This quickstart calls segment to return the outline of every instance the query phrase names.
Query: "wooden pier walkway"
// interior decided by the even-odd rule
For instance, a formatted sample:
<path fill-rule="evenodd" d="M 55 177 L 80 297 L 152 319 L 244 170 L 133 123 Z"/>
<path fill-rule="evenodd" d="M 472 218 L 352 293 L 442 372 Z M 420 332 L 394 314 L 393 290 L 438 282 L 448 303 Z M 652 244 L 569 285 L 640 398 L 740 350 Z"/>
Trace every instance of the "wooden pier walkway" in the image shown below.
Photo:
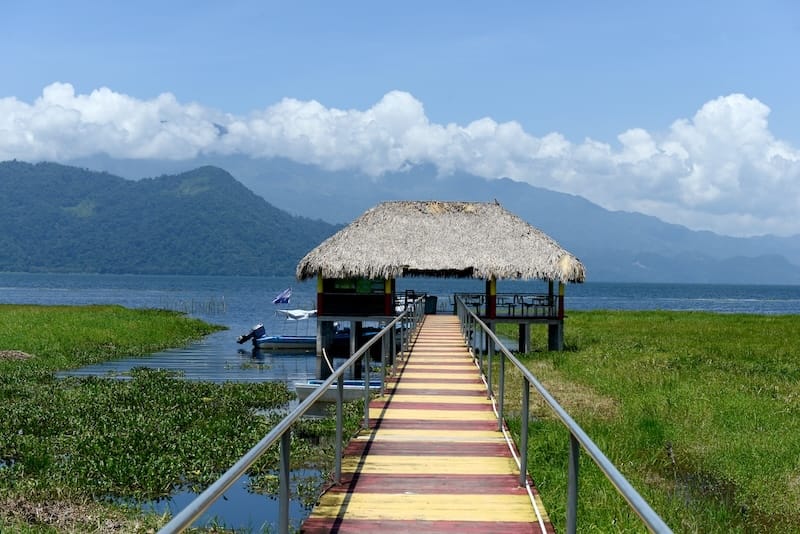
<path fill-rule="evenodd" d="M 519 487 L 519 473 L 512 444 L 497 427 L 497 420 L 483 382 L 460 333 L 456 316 L 427 315 L 410 354 L 400 365 L 397 375 L 387 382 L 387 395 L 373 400 L 370 405 L 370 428 L 363 430 L 346 448 L 342 462 L 342 484 L 328 488 L 300 530 L 305 533 L 332 532 L 412 532 L 416 534 L 439 532 L 479 533 L 552 533 L 553 529 L 532 483 L 526 488 Z"/>

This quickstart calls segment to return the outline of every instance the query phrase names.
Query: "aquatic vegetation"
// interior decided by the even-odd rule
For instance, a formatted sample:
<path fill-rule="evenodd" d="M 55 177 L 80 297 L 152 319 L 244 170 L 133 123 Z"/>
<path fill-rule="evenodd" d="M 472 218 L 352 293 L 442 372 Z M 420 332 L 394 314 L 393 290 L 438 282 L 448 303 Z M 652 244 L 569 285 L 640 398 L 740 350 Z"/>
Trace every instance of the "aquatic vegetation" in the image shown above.
<path fill-rule="evenodd" d="M 219 328 L 175 313 L 156 310 L 130 310 L 115 306 L 60 307 L 0 306 L 0 322 L 8 326 L 0 332 L 0 350 L 24 351 L 33 357 L 0 360 L 0 502 L 23 503 L 13 509 L 32 511 L 22 515 L 0 506 L 0 527 L 20 531 L 44 521 L 35 512 L 54 518 L 50 528 L 92 531 L 93 526 L 75 521 L 79 514 L 47 512 L 45 504 L 67 511 L 91 507 L 90 517 L 127 521 L 123 531 L 138 531 L 130 525 L 164 524 L 165 520 L 123 508 L 118 503 L 150 500 L 168 496 L 178 488 L 204 489 L 270 430 L 283 416 L 293 394 L 282 382 L 242 383 L 191 382 L 167 371 L 137 368 L 126 376 L 55 379 L 54 371 L 124 356 L 128 357 L 183 344 Z M 292 441 L 294 463 L 324 473 L 331 454 L 325 450 L 333 432 L 330 421 L 303 422 Z M 255 478 L 275 470 L 277 447 L 258 463 L 252 472 Z M 348 419 L 357 422 L 361 409 L 350 408 Z M 310 495 L 307 481 L 297 488 Z"/>

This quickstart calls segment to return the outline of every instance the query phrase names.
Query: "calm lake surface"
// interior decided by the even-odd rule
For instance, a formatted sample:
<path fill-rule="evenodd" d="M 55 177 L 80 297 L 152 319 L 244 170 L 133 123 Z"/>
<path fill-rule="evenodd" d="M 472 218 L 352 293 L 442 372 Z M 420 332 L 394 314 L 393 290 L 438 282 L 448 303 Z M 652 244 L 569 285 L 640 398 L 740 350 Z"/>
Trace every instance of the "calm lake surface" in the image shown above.
<path fill-rule="evenodd" d="M 0 273 L 0 303 L 60 305 L 117 304 L 133 308 L 163 308 L 184 311 L 190 315 L 228 328 L 189 346 L 164 351 L 147 358 L 124 359 L 76 370 L 71 375 L 100 375 L 126 372 L 133 367 L 145 366 L 178 371 L 190 380 L 247 381 L 281 380 L 290 384 L 315 376 L 315 356 L 306 354 L 252 354 L 249 344 L 236 344 L 236 337 L 247 332 L 257 323 L 263 323 L 269 333 L 315 333 L 313 320 L 288 324 L 276 314 L 272 299 L 289 286 L 294 290 L 291 302 L 282 308 L 315 309 L 315 281 L 299 283 L 292 277 L 231 277 Z M 721 313 L 800 314 L 800 286 L 701 285 L 689 284 L 624 284 L 590 283 L 566 286 L 566 309 L 671 310 L 711 311 Z M 248 493 L 243 484 L 232 489 L 200 519 L 202 523 L 214 517 L 230 527 L 260 532 L 263 526 L 276 523 L 277 500 Z M 397 280 L 398 293 L 410 289 L 438 296 L 440 307 L 448 304 L 450 295 L 459 292 L 484 292 L 484 282 L 477 280 L 412 279 Z M 540 282 L 500 282 L 498 292 L 546 292 L 546 285 Z M 195 495 L 183 491 L 170 500 L 151 504 L 155 510 L 180 511 Z M 292 524 L 297 525 L 307 514 L 298 503 L 291 503 Z"/>

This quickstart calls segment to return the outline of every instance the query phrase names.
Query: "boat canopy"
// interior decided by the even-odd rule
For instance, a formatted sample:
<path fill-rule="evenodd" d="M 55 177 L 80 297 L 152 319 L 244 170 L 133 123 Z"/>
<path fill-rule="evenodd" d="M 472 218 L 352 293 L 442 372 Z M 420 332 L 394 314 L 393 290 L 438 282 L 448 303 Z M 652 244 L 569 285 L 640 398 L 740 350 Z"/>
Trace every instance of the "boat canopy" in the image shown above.
<path fill-rule="evenodd" d="M 308 319 L 312 317 L 316 317 L 317 313 L 316 309 L 311 310 L 297 309 L 280 309 L 275 312 L 283 315 L 290 320 L 304 320 Z"/>

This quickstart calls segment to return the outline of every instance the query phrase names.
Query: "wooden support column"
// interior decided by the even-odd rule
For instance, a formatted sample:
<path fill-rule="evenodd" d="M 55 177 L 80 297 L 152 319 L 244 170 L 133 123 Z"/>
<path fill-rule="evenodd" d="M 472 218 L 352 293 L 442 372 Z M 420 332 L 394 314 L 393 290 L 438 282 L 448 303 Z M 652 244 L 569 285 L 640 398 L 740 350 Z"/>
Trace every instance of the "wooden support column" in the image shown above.
<path fill-rule="evenodd" d="M 518 352 L 523 353 L 529 352 L 530 338 L 530 323 L 525 322 L 518 325 Z"/>
<path fill-rule="evenodd" d="M 350 321 L 350 326 L 349 349 L 348 358 L 355 354 L 358 348 L 358 342 L 361 330 L 362 323 L 359 321 Z M 354 372 L 354 379 L 358 380 L 362 379 L 363 374 L 363 366 L 360 361 L 353 366 Z M 368 360 L 366 365 L 369 365 Z"/>
<path fill-rule="evenodd" d="M 486 283 L 486 317 L 490 319 L 496 318 L 497 289 L 496 288 L 496 279 L 493 275 Z"/>
<path fill-rule="evenodd" d="M 325 379 L 331 375 L 331 371 L 324 357 L 323 347 L 328 354 L 331 365 L 333 365 L 332 359 L 331 348 L 334 342 L 335 332 L 334 323 L 331 321 L 325 321 L 318 318 L 317 322 L 316 337 L 316 355 L 317 359 L 316 366 L 316 377 L 320 379 Z"/>
<path fill-rule="evenodd" d="M 394 306 L 394 302 L 393 279 L 386 279 L 384 282 L 384 315 L 390 316 L 395 314 Z"/>
<path fill-rule="evenodd" d="M 557 307 L 557 321 L 548 325 L 548 350 L 553 351 L 562 351 L 564 343 L 564 299 L 565 287 L 563 283 L 559 281 L 558 291 L 559 293 Z"/>
<path fill-rule="evenodd" d="M 321 272 L 317 276 L 317 296 L 316 300 L 317 304 L 317 315 L 319 316 L 324 313 L 323 290 L 324 285 L 323 282 L 323 278 Z"/>

